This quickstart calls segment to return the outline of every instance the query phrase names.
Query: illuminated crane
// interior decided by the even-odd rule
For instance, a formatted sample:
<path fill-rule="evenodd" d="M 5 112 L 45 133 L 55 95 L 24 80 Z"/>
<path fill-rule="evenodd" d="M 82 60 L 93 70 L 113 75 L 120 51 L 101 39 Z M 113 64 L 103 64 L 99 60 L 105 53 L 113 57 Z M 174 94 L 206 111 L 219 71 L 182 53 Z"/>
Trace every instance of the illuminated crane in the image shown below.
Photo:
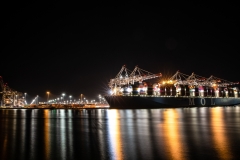
<path fill-rule="evenodd" d="M 167 83 L 171 83 L 175 85 L 180 85 L 197 86 L 205 86 L 212 87 L 214 85 L 221 87 L 227 87 L 229 85 L 234 85 L 239 83 L 237 83 L 232 82 L 222 79 L 212 76 L 211 76 L 208 78 L 201 76 L 198 75 L 194 73 L 193 72 L 190 76 L 182 73 L 178 71 L 167 81 Z"/>
<path fill-rule="evenodd" d="M 109 86 L 111 88 L 119 87 L 124 85 L 129 84 L 129 75 L 130 75 L 132 71 L 129 70 L 129 68 L 128 70 L 124 64 L 121 69 L 114 79 L 110 79 Z"/>
<path fill-rule="evenodd" d="M 179 85 L 188 85 L 188 81 L 187 80 L 189 76 L 189 75 L 184 74 L 178 71 L 173 75 L 173 76 L 169 78 L 169 80 L 163 82 L 166 83 L 170 83 L 176 85 L 174 86 Z"/>
<path fill-rule="evenodd" d="M 3 79 L 0 75 L 0 88 L 1 86 L 0 94 L 2 94 L 1 101 L 1 105 L 5 107 L 7 106 L 11 107 L 16 106 L 22 106 L 24 105 L 24 101 L 23 94 L 20 92 L 14 90 L 9 87 L 6 83 L 4 85 Z"/>
<path fill-rule="evenodd" d="M 157 74 L 154 74 L 142 69 L 137 66 L 135 67 L 133 71 L 131 71 L 128 69 L 127 69 L 125 65 L 123 65 L 120 71 L 114 79 L 110 79 L 109 86 L 112 89 L 124 86 L 125 85 L 127 85 L 132 84 L 132 86 L 135 82 L 139 82 L 141 83 L 145 80 L 151 79 L 159 77 L 163 76 L 162 75 L 161 73 Z"/>
<path fill-rule="evenodd" d="M 140 82 L 141 83 L 145 80 L 151 79 L 159 77 L 163 76 L 162 75 L 161 73 L 157 74 L 154 74 L 142 69 L 137 66 L 136 66 L 130 75 L 129 80 L 130 83 L 133 84 L 136 82 Z"/>
<path fill-rule="evenodd" d="M 210 86 L 208 87 L 215 85 L 219 87 L 226 87 L 230 85 L 234 85 L 239 83 L 235 82 L 237 83 L 232 82 L 219 78 L 212 75 L 207 79 L 203 82 L 204 87 L 205 86 Z"/>

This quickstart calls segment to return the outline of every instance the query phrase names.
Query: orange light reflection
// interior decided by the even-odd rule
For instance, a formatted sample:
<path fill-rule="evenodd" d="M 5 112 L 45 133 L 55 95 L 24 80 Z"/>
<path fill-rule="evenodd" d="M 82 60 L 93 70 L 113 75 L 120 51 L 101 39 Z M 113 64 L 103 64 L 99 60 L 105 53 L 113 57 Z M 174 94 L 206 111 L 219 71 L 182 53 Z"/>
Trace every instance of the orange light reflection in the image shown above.
<path fill-rule="evenodd" d="M 50 125 L 49 120 L 49 110 L 44 110 L 44 146 L 45 146 L 44 148 L 45 154 L 48 160 L 49 158 L 50 160 L 49 154 L 50 156 L 50 150 L 49 145 L 50 147 L 49 140 L 49 134 L 50 136 L 49 129 L 49 123 Z"/>
<path fill-rule="evenodd" d="M 213 136 L 213 140 L 214 146 L 218 154 L 219 159 L 232 159 L 232 156 L 230 152 L 229 151 L 229 146 L 228 142 L 226 138 L 225 127 L 225 123 L 223 120 L 224 116 L 223 115 L 223 108 L 217 108 L 219 107 L 211 109 L 211 116 L 212 118 L 211 123 Z"/>
<path fill-rule="evenodd" d="M 110 141 L 112 148 L 113 146 L 113 150 L 114 154 L 113 152 L 115 159 L 123 160 L 123 156 L 122 152 L 123 153 L 121 137 L 121 129 L 120 125 L 119 114 L 118 110 L 110 110 L 109 115 L 108 113 L 109 117 L 109 125 L 110 125 L 109 127 L 110 133 L 109 133 L 111 138 Z"/>
<path fill-rule="evenodd" d="M 178 114 L 175 109 L 166 109 L 163 114 L 165 121 L 163 125 L 163 131 L 165 136 L 164 138 L 166 151 L 168 158 L 169 159 L 180 160 L 185 159 L 185 158 L 183 154 L 184 146 L 182 145 L 183 143 L 180 136 L 179 137 L 180 133 L 179 126 Z"/>

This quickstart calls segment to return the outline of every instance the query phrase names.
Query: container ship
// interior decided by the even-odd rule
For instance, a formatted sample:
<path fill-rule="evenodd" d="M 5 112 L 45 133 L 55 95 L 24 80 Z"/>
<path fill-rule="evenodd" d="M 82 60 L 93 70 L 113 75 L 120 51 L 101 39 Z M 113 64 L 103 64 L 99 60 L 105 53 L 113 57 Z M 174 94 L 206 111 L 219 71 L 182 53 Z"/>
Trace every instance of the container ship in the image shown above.
<path fill-rule="evenodd" d="M 112 109 L 136 109 L 159 108 L 167 108 L 190 107 L 203 107 L 226 106 L 235 106 L 240 104 L 239 82 L 232 82 L 213 76 L 211 76 L 208 78 L 192 73 L 191 75 L 187 75 L 178 71 L 171 77 L 164 80 L 161 78 L 163 77 L 161 73 L 155 74 L 151 73 L 136 66 L 133 71 L 129 71 L 124 64 L 119 72 L 115 78 L 110 79 L 109 86 L 110 90 L 109 94 L 105 95 L 104 97 L 107 102 Z M 153 79 L 158 79 L 153 82 L 148 82 Z"/>

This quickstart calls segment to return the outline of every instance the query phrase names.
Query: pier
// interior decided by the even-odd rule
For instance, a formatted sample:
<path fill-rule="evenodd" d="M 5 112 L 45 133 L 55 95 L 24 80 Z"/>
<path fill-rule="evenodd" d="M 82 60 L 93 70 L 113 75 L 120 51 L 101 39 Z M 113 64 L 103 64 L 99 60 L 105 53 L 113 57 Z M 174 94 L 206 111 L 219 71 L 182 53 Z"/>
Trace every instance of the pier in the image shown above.
<path fill-rule="evenodd" d="M 39 105 L 34 104 L 22 106 L 16 107 L 9 107 L 1 106 L 0 109 L 108 109 L 109 107 L 109 105 L 107 104 L 100 104 L 91 103 L 87 104 L 37 104 Z"/>

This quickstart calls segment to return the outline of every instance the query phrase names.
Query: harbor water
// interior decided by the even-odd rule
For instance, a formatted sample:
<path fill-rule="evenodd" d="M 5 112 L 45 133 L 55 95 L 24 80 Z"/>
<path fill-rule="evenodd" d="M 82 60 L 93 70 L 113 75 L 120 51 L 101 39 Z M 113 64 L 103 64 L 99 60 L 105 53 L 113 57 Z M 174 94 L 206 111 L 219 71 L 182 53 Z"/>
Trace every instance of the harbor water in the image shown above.
<path fill-rule="evenodd" d="M 124 159 L 129 160 L 145 160 L 162 159 L 167 160 L 216 159 L 230 159 L 240 159 L 239 149 L 240 147 L 240 106 L 231 106 L 227 107 L 207 107 L 155 109 L 0 109 L 0 160 L 64 160 L 89 159 L 120 160 Z"/>

